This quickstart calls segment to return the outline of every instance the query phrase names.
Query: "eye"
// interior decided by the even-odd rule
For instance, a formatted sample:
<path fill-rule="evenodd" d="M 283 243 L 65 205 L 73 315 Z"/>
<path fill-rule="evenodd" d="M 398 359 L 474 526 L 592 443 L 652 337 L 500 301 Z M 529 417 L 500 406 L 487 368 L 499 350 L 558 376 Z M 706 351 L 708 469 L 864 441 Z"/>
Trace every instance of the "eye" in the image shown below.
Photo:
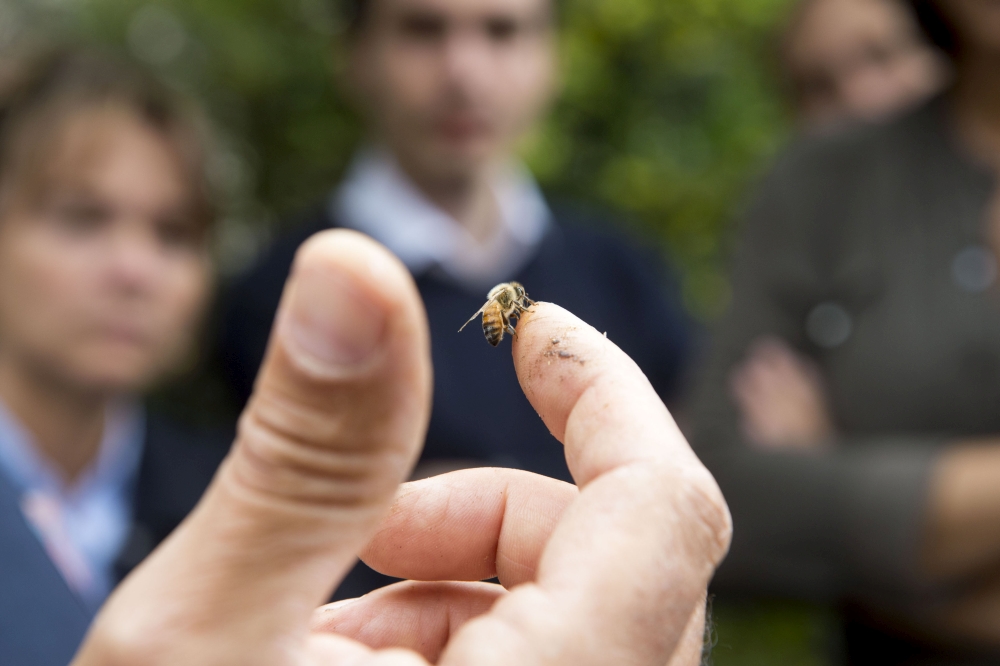
<path fill-rule="evenodd" d="M 863 60 L 866 64 L 870 64 L 884 66 L 890 62 L 900 49 L 889 45 L 881 44 L 869 44 L 865 49 L 863 55 Z"/>
<path fill-rule="evenodd" d="M 164 217 L 156 222 L 156 234 L 159 241 L 164 248 L 170 250 L 179 250 L 192 251 L 199 250 L 205 241 L 205 230 L 192 219 L 185 217 Z"/>
<path fill-rule="evenodd" d="M 518 22 L 512 18 L 506 17 L 495 17 L 487 20 L 485 26 L 487 34 L 492 41 L 500 43 L 512 41 L 517 35 L 520 30 Z"/>
<path fill-rule="evenodd" d="M 112 218 L 114 214 L 110 208 L 94 201 L 76 200 L 68 200 L 55 203 L 49 207 L 49 220 L 61 231 L 74 236 L 85 236 L 95 233 L 105 226 Z"/>
<path fill-rule="evenodd" d="M 405 37 L 413 41 L 428 43 L 439 41 L 444 37 L 447 30 L 447 23 L 443 17 L 429 13 L 413 13 L 402 16 L 398 24 L 399 32 Z"/>

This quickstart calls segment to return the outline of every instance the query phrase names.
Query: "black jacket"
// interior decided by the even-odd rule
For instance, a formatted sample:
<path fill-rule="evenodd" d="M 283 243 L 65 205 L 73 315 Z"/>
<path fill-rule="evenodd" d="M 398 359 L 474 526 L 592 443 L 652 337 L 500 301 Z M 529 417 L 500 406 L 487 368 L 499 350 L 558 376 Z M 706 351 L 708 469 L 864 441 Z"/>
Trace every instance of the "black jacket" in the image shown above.
<path fill-rule="evenodd" d="M 23 666 L 63 666 L 70 661 L 86 633 L 92 614 L 66 584 L 22 514 L 16 490 L 4 474 L 0 471 L 0 664 Z M 116 571 L 122 578 L 147 555 L 179 524 L 200 498 L 232 441 L 230 433 L 193 433 L 152 415 L 148 419 L 142 459 L 136 484 L 132 530 L 117 560 Z"/>

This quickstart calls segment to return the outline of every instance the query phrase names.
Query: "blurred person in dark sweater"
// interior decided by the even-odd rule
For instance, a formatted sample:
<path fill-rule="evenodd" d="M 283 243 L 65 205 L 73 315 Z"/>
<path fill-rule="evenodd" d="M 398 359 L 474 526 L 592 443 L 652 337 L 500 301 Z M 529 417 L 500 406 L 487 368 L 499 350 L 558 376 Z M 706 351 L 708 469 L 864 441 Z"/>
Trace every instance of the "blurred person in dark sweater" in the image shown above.
<path fill-rule="evenodd" d="M 111 56 L 80 49 L 7 60 L 0 92 L 0 663 L 22 666 L 60 666 L 69 662 L 96 612 L 113 587 L 180 522 L 197 501 L 228 448 L 229 436 L 191 432 L 144 409 L 142 393 L 183 361 L 208 297 L 211 269 L 207 241 L 214 210 L 205 185 L 201 124 L 195 112 L 149 75 Z"/>
<path fill-rule="evenodd" d="M 942 89 L 949 75 L 948 61 L 922 34 L 910 8 L 903 0 L 800 0 L 793 8 L 785 29 L 781 45 L 781 59 L 784 77 L 789 85 L 795 114 L 803 130 L 810 132 L 831 131 L 859 121 L 876 121 L 916 105 Z"/>
<path fill-rule="evenodd" d="M 1000 491 L 1000 189 L 1000 4 L 993 0 L 912 0 L 923 29 L 953 62 L 955 82 L 941 95 L 886 122 L 799 142 L 780 158 L 747 211 L 733 273 L 733 301 L 718 330 L 695 404 L 693 442 L 725 492 L 736 526 L 732 550 L 714 582 L 721 593 L 792 597 L 836 605 L 842 610 L 846 657 L 849 664 L 1000 664 Z"/>
<path fill-rule="evenodd" d="M 678 302 L 668 290 L 668 278 L 652 252 L 640 250 L 610 228 L 609 221 L 575 208 L 551 205 L 514 153 L 515 145 L 545 111 L 557 88 L 556 19 L 553 0 L 356 0 L 350 2 L 344 83 L 368 125 L 369 135 L 345 178 L 321 206 L 276 243 L 258 265 L 237 281 L 226 299 L 221 349 L 228 375 L 244 400 L 250 394 L 295 250 L 312 234 L 331 227 L 353 228 L 374 237 L 401 258 L 414 275 L 427 308 L 431 328 L 435 377 L 434 408 L 419 475 L 474 465 L 515 467 L 570 481 L 562 449 L 537 418 L 522 392 L 505 351 L 490 347 L 477 324 L 458 334 L 459 327 L 484 303 L 488 290 L 498 283 L 518 280 L 533 298 L 559 303 L 593 324 L 635 359 L 664 400 L 674 399 L 689 350 L 689 328 Z M 355 595 L 375 583 L 366 581 L 349 592 Z"/>

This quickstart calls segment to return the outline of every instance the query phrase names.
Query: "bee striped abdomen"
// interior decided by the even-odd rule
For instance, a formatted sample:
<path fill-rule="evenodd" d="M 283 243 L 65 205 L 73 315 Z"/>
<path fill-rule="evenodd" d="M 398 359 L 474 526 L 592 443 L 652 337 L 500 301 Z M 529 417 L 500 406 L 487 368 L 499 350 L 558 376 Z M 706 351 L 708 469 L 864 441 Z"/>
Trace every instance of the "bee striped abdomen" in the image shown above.
<path fill-rule="evenodd" d="M 495 306 L 486 309 L 483 314 L 482 321 L 484 334 L 488 342 L 495 347 L 502 341 L 504 330 L 503 320 L 499 307 Z"/>
<path fill-rule="evenodd" d="M 489 292 L 487 301 L 482 308 L 473 315 L 459 330 L 460 332 L 473 322 L 478 315 L 482 314 L 483 331 L 488 342 L 494 347 L 499 346 L 506 331 L 516 338 L 516 331 L 512 325 L 512 321 L 519 318 L 522 313 L 527 312 L 527 308 L 535 304 L 527 296 L 522 285 L 516 282 L 499 284 Z"/>

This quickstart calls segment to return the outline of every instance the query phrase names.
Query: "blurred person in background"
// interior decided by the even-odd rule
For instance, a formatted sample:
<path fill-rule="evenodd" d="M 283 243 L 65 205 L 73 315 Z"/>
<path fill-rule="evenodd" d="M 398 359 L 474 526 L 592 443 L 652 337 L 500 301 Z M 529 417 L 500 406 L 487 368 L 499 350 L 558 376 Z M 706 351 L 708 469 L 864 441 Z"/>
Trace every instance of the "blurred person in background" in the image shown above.
<path fill-rule="evenodd" d="M 847 664 L 955 664 L 1000 662 L 1000 255 L 1000 4 L 994 0 L 912 0 L 924 30 L 952 60 L 956 79 L 944 94 L 886 123 L 798 143 L 778 161 L 747 212 L 733 274 L 732 306 L 720 324 L 695 405 L 693 442 L 723 488 L 737 525 L 733 547 L 715 582 L 721 592 L 798 598 L 837 605 L 842 611 Z"/>
<path fill-rule="evenodd" d="M 114 57 L 85 50 L 65 50 L 23 60 L 7 68 L 0 94 L 0 663 L 23 666 L 67 664 L 82 639 L 95 612 L 116 583 L 183 519 L 199 498 L 227 449 L 225 438 L 196 435 L 145 412 L 141 394 L 183 360 L 204 308 L 210 285 L 208 238 L 213 212 L 205 181 L 201 127 L 192 111 L 155 80 Z"/>
<path fill-rule="evenodd" d="M 796 116 L 805 131 L 828 131 L 856 121 L 876 121 L 915 105 L 942 89 L 948 74 L 945 58 L 924 38 L 909 7 L 900 0 L 801 0 L 794 8 L 785 31 L 782 47 L 782 63 L 792 94 Z"/>
<path fill-rule="evenodd" d="M 688 328 L 679 305 L 666 291 L 666 277 L 652 253 L 641 252 L 608 228 L 608 221 L 573 208 L 551 205 L 514 153 L 516 144 L 544 113 L 557 89 L 556 8 L 551 0 L 350 0 L 343 81 L 369 128 L 369 140 L 322 208 L 299 223 L 232 289 L 226 303 L 221 347 L 231 380 L 244 399 L 250 394 L 295 251 L 312 234 L 335 226 L 360 230 L 384 244 L 405 263 L 415 277 L 429 314 L 434 362 L 434 407 L 419 475 L 477 465 L 515 467 L 570 481 L 563 452 L 526 401 L 505 351 L 489 347 L 477 321 L 460 336 L 456 331 L 484 303 L 488 290 L 500 282 L 519 280 L 532 297 L 560 303 L 597 327 L 637 361 L 663 399 L 673 399 L 689 352 Z M 388 580 L 361 567 L 342 587 L 337 596 L 354 596 Z"/>

